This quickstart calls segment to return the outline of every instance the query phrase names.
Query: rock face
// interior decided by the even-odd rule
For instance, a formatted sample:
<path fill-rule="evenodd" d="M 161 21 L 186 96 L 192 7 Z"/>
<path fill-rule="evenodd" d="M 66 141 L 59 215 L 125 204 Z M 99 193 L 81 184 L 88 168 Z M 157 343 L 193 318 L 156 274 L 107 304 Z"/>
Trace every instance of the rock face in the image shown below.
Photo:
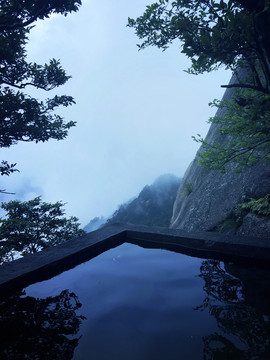
<path fill-rule="evenodd" d="M 254 233 L 254 229 L 256 229 L 256 236 L 259 237 L 263 238 L 265 237 L 270 238 L 270 223 L 269 218 L 265 217 L 259 217 L 254 214 L 248 213 L 244 218 L 242 224 L 238 230 L 237 233 L 244 236 Z"/>
<path fill-rule="evenodd" d="M 237 204 L 242 203 L 242 197 L 245 196 L 257 199 L 262 197 L 270 192 L 270 167 L 263 164 L 257 164 L 256 166 L 244 169 L 239 175 L 232 171 L 234 167 L 232 164 L 229 171 L 224 174 L 216 170 L 207 170 L 199 166 L 198 159 L 199 150 L 195 158 L 188 168 L 180 185 L 174 205 L 173 214 L 171 221 L 171 227 L 191 231 L 210 231 L 214 229 L 232 215 Z M 220 134 L 218 132 L 218 125 L 212 124 L 207 135 L 208 140 L 212 143 L 221 142 Z M 258 221 L 253 223 L 255 228 L 251 226 L 245 227 L 245 221 L 241 226 L 241 233 L 256 236 L 262 222 Z M 231 89 L 227 89 L 224 95 L 223 99 L 229 99 L 235 92 Z M 222 115 L 222 110 L 218 109 L 217 115 Z M 222 141 L 226 141 L 227 137 L 223 136 Z M 236 82 L 233 76 L 231 83 Z M 264 221 L 264 227 L 266 226 Z"/>

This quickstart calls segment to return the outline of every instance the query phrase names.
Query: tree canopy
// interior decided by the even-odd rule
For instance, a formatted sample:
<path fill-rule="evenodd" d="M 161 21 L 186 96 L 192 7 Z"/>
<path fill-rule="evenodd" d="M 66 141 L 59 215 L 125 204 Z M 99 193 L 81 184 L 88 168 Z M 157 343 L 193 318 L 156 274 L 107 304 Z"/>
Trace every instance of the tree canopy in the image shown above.
<path fill-rule="evenodd" d="M 5 219 L 0 220 L 0 262 L 9 260 L 13 260 L 13 256 L 14 252 L 18 252 L 22 255 L 34 253 L 45 248 L 59 244 L 86 233 L 80 229 L 77 217 L 65 218 L 63 208 L 65 204 L 58 202 L 52 204 L 41 201 L 41 196 L 32 200 L 23 202 L 16 200 L 1 204 L 1 208 L 6 211 Z"/>
<path fill-rule="evenodd" d="M 30 141 L 43 142 L 52 139 L 62 140 L 66 137 L 69 129 L 75 125 L 74 121 L 65 122 L 61 116 L 54 114 L 54 110 L 61 106 L 68 106 L 74 103 L 72 96 L 62 95 L 41 101 L 25 93 L 26 87 L 34 87 L 45 91 L 49 91 L 65 83 L 70 78 L 61 66 L 59 60 L 53 59 L 43 65 L 27 61 L 26 45 L 29 33 L 37 20 L 43 20 L 54 13 L 66 15 L 71 12 L 78 10 L 81 4 L 81 0 L 1 0 L 0 5 L 0 130 L 0 147 L 9 147 L 21 141 L 26 142 Z M 0 165 L 0 175 L 8 175 L 16 170 L 15 164 L 9 164 L 4 159 Z"/>
<path fill-rule="evenodd" d="M 137 35 L 143 41 L 138 45 L 140 50 L 152 45 L 156 46 L 164 50 L 175 40 L 181 40 L 181 50 L 191 61 L 191 66 L 187 71 L 192 74 L 199 74 L 216 70 L 222 66 L 232 70 L 236 75 L 237 81 L 232 84 L 221 86 L 236 89 L 235 95 L 230 102 L 213 103 L 218 107 L 226 107 L 229 112 L 237 111 L 233 122 L 227 122 L 218 118 L 210 119 L 220 125 L 221 134 L 232 136 L 232 143 L 209 144 L 206 139 L 197 138 L 197 141 L 202 142 L 205 151 L 201 161 L 202 165 L 214 169 L 224 170 L 227 163 L 232 161 L 237 163 L 237 171 L 244 166 L 250 166 L 263 159 L 269 162 L 270 144 L 270 128 L 269 124 L 270 94 L 270 5 L 268 0 L 230 0 L 226 1 L 204 0 L 160 0 L 146 7 L 144 14 L 136 19 L 129 18 L 128 26 L 134 28 Z M 237 76 L 239 68 L 243 69 L 246 74 L 245 78 Z M 238 132 L 240 128 L 245 130 L 240 138 Z M 244 115 L 239 116 L 243 111 Z"/>

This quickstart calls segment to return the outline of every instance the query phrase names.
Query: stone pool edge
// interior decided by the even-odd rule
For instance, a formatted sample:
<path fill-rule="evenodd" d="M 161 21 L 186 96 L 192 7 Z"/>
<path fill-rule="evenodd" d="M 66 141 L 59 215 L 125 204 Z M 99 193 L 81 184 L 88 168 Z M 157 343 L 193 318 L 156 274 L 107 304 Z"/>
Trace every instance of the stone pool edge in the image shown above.
<path fill-rule="evenodd" d="M 191 233 L 176 229 L 170 229 L 158 227 L 152 227 L 121 224 L 114 224 L 84 235 L 54 247 L 49 248 L 37 253 L 0 266 L 0 296 L 18 290 L 35 282 L 45 280 L 90 259 L 111 248 L 119 245 L 125 242 L 133 243 L 145 247 L 158 247 L 183 253 L 192 256 L 215 259 L 228 262 L 233 262 L 245 265 L 254 265 L 262 267 L 270 267 L 270 240 L 261 238 L 224 235 L 216 233 L 203 232 L 197 233 Z"/>

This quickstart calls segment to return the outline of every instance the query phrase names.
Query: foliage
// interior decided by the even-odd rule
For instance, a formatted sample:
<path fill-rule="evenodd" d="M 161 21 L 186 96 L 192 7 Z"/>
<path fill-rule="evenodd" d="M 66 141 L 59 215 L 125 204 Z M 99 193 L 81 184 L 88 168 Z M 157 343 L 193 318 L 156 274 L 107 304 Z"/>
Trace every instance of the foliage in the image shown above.
<path fill-rule="evenodd" d="M 42 202 L 40 196 L 32 200 L 23 202 L 16 200 L 1 204 L 1 208 L 6 211 L 6 219 L 0 220 L 0 253 L 1 261 L 5 261 L 12 260 L 14 251 L 18 252 L 22 255 L 34 253 L 45 248 L 60 244 L 66 241 L 86 233 L 79 228 L 78 219 L 74 217 L 67 218 L 63 217 L 64 213 L 63 206 L 66 205 L 61 202 L 57 202 L 53 204 Z"/>
<path fill-rule="evenodd" d="M 8 147 L 15 144 L 19 141 L 46 141 L 51 138 L 59 140 L 66 138 L 69 129 L 76 124 L 72 121 L 65 123 L 61 116 L 53 114 L 54 110 L 60 106 L 68 106 L 74 103 L 73 97 L 64 95 L 41 101 L 24 93 L 25 88 L 30 86 L 48 91 L 66 83 L 69 78 L 58 60 L 51 59 L 48 64 L 41 65 L 27 61 L 26 46 L 30 30 L 36 20 L 43 20 L 55 12 L 65 15 L 73 11 L 77 11 L 81 3 L 81 0 L 35 0 L 31 1 L 25 0 L 18 1 L 12 0 L 2 0 L 0 4 L 0 129 L 0 147 Z M 2 161 L 0 168 L 1 175 L 8 175 L 16 170 L 15 165 Z"/>
<path fill-rule="evenodd" d="M 228 164 L 232 162 L 237 162 L 233 171 L 238 172 L 244 167 L 250 167 L 262 160 L 267 165 L 270 161 L 270 96 L 251 90 L 237 91 L 235 96 L 229 100 L 223 100 L 221 101 L 215 100 L 209 105 L 215 106 L 219 109 L 226 110 L 209 119 L 209 122 L 218 125 L 218 132 L 221 136 L 214 143 L 210 143 L 207 138 L 204 139 L 199 135 L 193 139 L 202 144 L 202 152 L 199 153 L 199 162 L 202 166 L 213 170 L 218 169 L 225 173 L 228 168 Z"/>
<path fill-rule="evenodd" d="M 236 214 L 240 217 L 249 212 L 259 215 L 264 216 L 270 216 L 270 194 L 268 194 L 262 198 L 256 200 L 251 198 L 246 201 L 243 203 L 238 205 L 236 209 Z"/>
<path fill-rule="evenodd" d="M 190 58 L 192 63 L 189 72 L 197 74 L 216 69 L 223 65 L 234 71 L 246 61 L 249 67 L 255 67 L 257 61 L 259 61 L 267 79 L 270 80 L 269 70 L 265 60 L 270 58 L 269 40 L 268 36 L 270 24 L 268 21 L 270 16 L 268 1 L 260 1 L 249 6 L 247 1 L 184 0 L 173 1 L 169 0 L 161 0 L 148 6 L 144 14 L 135 20 L 129 18 L 128 26 L 135 28 L 137 36 L 145 41 L 138 45 L 141 50 L 150 45 L 154 45 L 165 50 L 173 40 L 178 39 L 182 42 L 182 52 Z M 257 90 L 269 92 L 267 84 L 261 84 L 258 78 Z"/>
<path fill-rule="evenodd" d="M 164 50 L 176 39 L 180 40 L 182 52 L 191 59 L 191 66 L 187 71 L 192 74 L 199 74 L 212 71 L 224 66 L 236 74 L 237 79 L 234 84 L 224 85 L 222 87 L 235 88 L 239 90 L 230 102 L 222 101 L 223 102 L 214 101 L 212 105 L 222 108 L 227 106 L 228 114 L 223 120 L 218 116 L 209 120 L 220 125 L 220 134 L 224 136 L 223 142 L 214 145 L 199 137 L 194 139 L 202 143 L 204 152 L 201 156 L 201 164 L 210 169 L 218 169 L 225 170 L 225 165 L 229 162 L 236 162 L 238 171 L 244 166 L 251 166 L 262 159 L 269 160 L 269 147 L 270 132 L 269 120 L 270 98 L 270 5 L 268 0 L 253 1 L 249 0 L 231 0 L 227 1 L 203 0 L 160 0 L 146 7 L 144 14 L 135 20 L 129 18 L 128 26 L 133 27 L 138 37 L 143 40 L 138 49 L 143 49 L 152 44 Z M 246 76 L 240 78 L 237 71 L 240 67 L 245 70 Z M 224 144 L 225 136 L 231 137 L 227 144 Z"/>
<path fill-rule="evenodd" d="M 219 224 L 218 225 L 214 227 L 212 231 L 216 231 L 221 233 L 230 234 L 235 234 L 241 223 L 236 217 L 233 213 L 231 216 L 227 218 Z"/>
<path fill-rule="evenodd" d="M 245 195 L 244 194 L 242 198 L 242 202 L 237 205 L 231 215 L 223 221 L 214 227 L 211 231 L 216 231 L 221 233 L 230 234 L 236 234 L 238 229 L 243 223 L 244 218 L 247 214 L 252 213 L 258 216 L 270 216 L 270 194 L 268 194 L 262 198 L 256 199 L 250 198 Z"/>
<path fill-rule="evenodd" d="M 184 186 L 184 191 L 187 196 L 188 196 L 192 193 L 193 189 L 193 183 L 189 182 L 187 182 Z"/>
<path fill-rule="evenodd" d="M 3 160 L 0 165 L 0 171 L 1 175 L 9 175 L 10 173 L 18 171 L 19 170 L 15 169 L 16 164 L 10 164 L 6 161 Z"/>

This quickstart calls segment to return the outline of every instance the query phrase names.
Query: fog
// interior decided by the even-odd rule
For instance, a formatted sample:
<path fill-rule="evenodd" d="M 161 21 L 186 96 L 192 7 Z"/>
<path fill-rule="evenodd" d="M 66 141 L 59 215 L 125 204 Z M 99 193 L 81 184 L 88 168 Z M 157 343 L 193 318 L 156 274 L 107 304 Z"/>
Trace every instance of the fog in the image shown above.
<path fill-rule="evenodd" d="M 41 194 L 44 201 L 53 202 L 61 200 L 66 204 L 67 215 L 73 215 L 78 217 L 83 226 L 92 218 L 98 216 L 108 216 L 114 212 L 120 204 L 137 195 L 146 184 L 151 184 L 160 174 L 169 173 L 182 177 L 187 167 L 195 156 L 198 146 L 190 137 L 198 133 L 204 136 L 209 126 L 205 121 L 216 112 L 207 105 L 213 98 L 221 98 L 223 93 L 219 85 L 229 83 L 230 73 L 224 70 L 199 76 L 188 75 L 185 71 L 190 63 L 180 51 L 180 43 L 175 43 L 165 52 L 155 48 L 151 48 L 138 52 L 136 45 L 139 41 L 135 35 L 134 30 L 126 27 L 128 17 L 135 17 L 141 15 L 149 1 L 141 0 L 132 1 L 120 0 L 85 0 L 79 12 L 65 17 L 58 15 L 37 23 L 30 36 L 28 47 L 29 60 L 43 63 L 52 58 L 60 59 L 63 67 L 72 78 L 64 85 L 49 93 L 28 89 L 31 94 L 40 98 L 64 94 L 74 96 L 77 105 L 57 111 L 68 121 L 72 120 L 77 121 L 77 127 L 70 130 L 68 138 L 62 141 L 50 141 L 46 143 L 20 143 L 2 151 L 2 159 L 17 163 L 20 172 L 2 178 L 1 188 L 17 194 L 13 195 L 1 195 L 1 202 L 15 199 L 28 200 Z"/>

